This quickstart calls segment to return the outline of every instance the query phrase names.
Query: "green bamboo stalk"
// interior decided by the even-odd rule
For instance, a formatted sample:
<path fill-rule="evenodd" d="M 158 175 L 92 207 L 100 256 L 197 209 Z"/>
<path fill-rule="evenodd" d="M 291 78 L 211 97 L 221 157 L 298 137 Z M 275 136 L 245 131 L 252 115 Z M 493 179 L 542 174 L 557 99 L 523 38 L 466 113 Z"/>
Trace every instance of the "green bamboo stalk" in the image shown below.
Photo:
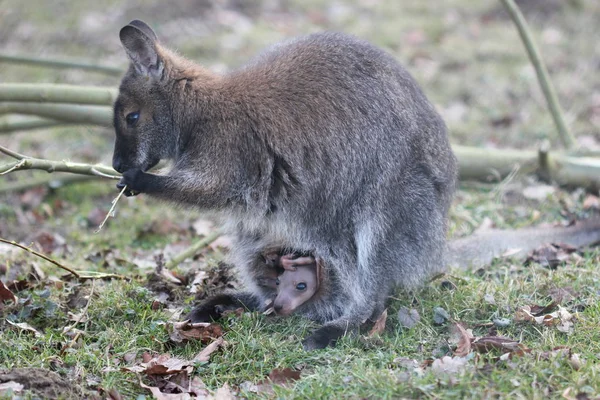
<path fill-rule="evenodd" d="M 517 28 L 531 62 L 535 69 L 538 80 L 543 92 L 560 138 L 565 148 L 569 150 L 575 146 L 576 140 L 565 123 L 563 113 L 554 88 L 550 80 L 548 72 L 525 19 L 520 10 L 513 0 L 501 0 L 501 1 Z"/>
<path fill-rule="evenodd" d="M 19 131 L 23 131 L 49 128 L 66 124 L 65 122 L 59 121 L 53 119 L 41 118 L 37 118 L 35 117 L 17 121 L 9 121 L 5 120 L 0 122 L 0 134 L 6 134 Z"/>
<path fill-rule="evenodd" d="M 58 188 L 70 184 L 88 181 L 99 178 L 98 176 L 73 174 L 59 177 L 49 176 L 42 176 L 33 178 L 29 178 L 8 183 L 0 186 L 0 194 L 4 193 L 17 192 L 40 186 L 47 186 L 51 188 Z"/>
<path fill-rule="evenodd" d="M 0 62 L 12 63 L 54 68 L 63 69 L 77 69 L 104 74 L 112 76 L 118 76 L 122 74 L 124 70 L 117 67 L 99 65 L 88 62 L 75 60 L 65 60 L 42 58 L 20 55 L 14 55 L 0 54 Z"/>
<path fill-rule="evenodd" d="M 204 238 L 193 244 L 182 252 L 174 257 L 165 265 L 168 270 L 176 266 L 182 262 L 186 259 L 193 256 L 201 250 L 217 239 L 222 233 L 218 231 L 214 231 L 206 236 Z"/>
<path fill-rule="evenodd" d="M 103 87 L 83 86 L 60 84 L 40 84 L 18 83 L 0 83 L 0 102 L 32 102 L 55 103 L 67 103 L 83 105 L 106 105 L 111 106 L 114 102 L 118 94 L 118 89 L 110 87 Z"/>
<path fill-rule="evenodd" d="M 111 127 L 113 124 L 112 108 L 104 106 L 87 106 L 68 104 L 44 104 L 29 102 L 6 102 L 0 104 L 0 115 L 13 113 L 17 114 L 34 115 L 53 119 L 64 122 L 84 124 L 90 124 Z"/>

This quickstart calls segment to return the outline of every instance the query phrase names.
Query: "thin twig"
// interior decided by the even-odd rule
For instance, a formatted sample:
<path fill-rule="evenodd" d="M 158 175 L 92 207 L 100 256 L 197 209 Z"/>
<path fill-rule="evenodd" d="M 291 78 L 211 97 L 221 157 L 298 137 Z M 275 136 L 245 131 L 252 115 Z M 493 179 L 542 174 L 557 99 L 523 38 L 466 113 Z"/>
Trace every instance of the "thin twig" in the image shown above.
<path fill-rule="evenodd" d="M 21 160 L 29 157 L 13 151 L 9 149 L 4 147 L 5 146 L 0 146 L 0 152 L 1 152 L 12 157 L 18 159 L 16 160 Z"/>
<path fill-rule="evenodd" d="M 94 271 L 79 271 L 80 277 L 80 281 L 88 280 L 89 279 L 113 279 L 130 280 L 131 278 L 122 275 L 110 273 L 106 273 Z"/>
<path fill-rule="evenodd" d="M 112 204 L 109 210 L 104 219 L 96 231 L 94 231 L 95 234 L 99 233 L 111 215 L 114 215 L 114 211 L 117 203 L 118 201 L 122 196 L 124 192 L 127 188 L 127 186 L 125 186 L 121 191 L 116 198 L 112 200 Z"/>
<path fill-rule="evenodd" d="M 0 242 L 12 245 L 22 249 L 43 259 L 57 266 L 58 267 L 67 271 L 74 276 L 80 281 L 90 279 L 101 279 L 114 278 L 118 279 L 129 280 L 130 278 L 121 275 L 109 273 L 104 273 L 93 271 L 76 271 L 59 263 L 43 254 L 36 251 L 32 249 L 22 245 L 14 241 L 9 241 L 0 237 Z"/>
<path fill-rule="evenodd" d="M 67 271 L 79 279 L 80 278 L 80 274 L 74 270 L 61 264 L 45 255 L 25 246 L 22 245 L 14 241 L 10 241 L 0 238 L 0 242 L 12 245 L 22 249 L 43 259 L 57 266 L 58 267 Z"/>
<path fill-rule="evenodd" d="M 94 293 L 95 285 L 95 280 L 92 280 L 92 283 L 90 293 L 86 305 L 76 320 L 73 324 L 63 329 L 63 334 L 67 333 L 74 328 L 75 328 L 76 325 L 80 323 L 83 318 L 87 313 L 90 304 Z"/>
<path fill-rule="evenodd" d="M 57 161 L 30 157 L 17 153 L 0 145 L 0 152 L 1 152 L 19 160 L 17 162 L 0 165 L 0 175 L 10 172 L 20 170 L 37 169 L 49 172 L 66 172 L 87 175 L 99 176 L 104 178 L 115 179 L 121 179 L 120 175 L 111 167 L 100 164 L 94 164 L 77 163 L 66 161 Z"/>
<path fill-rule="evenodd" d="M 517 28 L 531 62 L 535 69 L 538 80 L 545 97 L 560 138 L 565 148 L 568 150 L 572 149 L 576 143 L 576 140 L 566 125 L 561 107 L 558 101 L 555 89 L 549 77 L 547 69 L 545 65 L 525 19 L 520 10 L 513 0 L 501 0 L 501 1 Z"/>
<path fill-rule="evenodd" d="M 176 266 L 189 257 L 193 256 L 201 250 L 217 239 L 222 233 L 218 231 L 214 231 L 206 236 L 202 239 L 192 245 L 181 253 L 171 259 L 165 266 L 168 270 Z"/>

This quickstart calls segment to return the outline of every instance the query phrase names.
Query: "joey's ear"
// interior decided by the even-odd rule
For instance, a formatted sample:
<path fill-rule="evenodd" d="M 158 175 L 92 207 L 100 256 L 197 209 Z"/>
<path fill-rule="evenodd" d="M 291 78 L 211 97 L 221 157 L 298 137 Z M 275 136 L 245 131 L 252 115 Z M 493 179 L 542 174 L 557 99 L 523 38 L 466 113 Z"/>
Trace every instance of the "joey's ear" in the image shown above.
<path fill-rule="evenodd" d="M 150 77 L 159 79 L 162 75 L 164 65 L 157 51 L 157 38 L 155 33 L 148 25 L 143 22 L 138 20 L 134 20 L 129 24 L 121 29 L 119 34 L 121 42 L 136 71 L 140 74 Z"/>

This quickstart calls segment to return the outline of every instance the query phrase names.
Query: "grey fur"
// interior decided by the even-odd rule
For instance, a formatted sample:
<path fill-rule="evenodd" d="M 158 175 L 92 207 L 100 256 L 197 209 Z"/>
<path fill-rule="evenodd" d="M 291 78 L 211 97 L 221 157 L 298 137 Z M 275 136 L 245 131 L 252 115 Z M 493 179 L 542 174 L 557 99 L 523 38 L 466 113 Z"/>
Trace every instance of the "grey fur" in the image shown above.
<path fill-rule="evenodd" d="M 277 45 L 242 68 L 219 77 L 165 49 L 138 22 L 121 30 L 121 38 L 133 63 L 122 82 L 115 110 L 116 146 L 112 165 L 125 175 L 121 184 L 137 192 L 219 213 L 233 238 L 232 259 L 245 280 L 248 292 L 231 295 L 252 308 L 260 308 L 274 291 L 258 283 L 265 267 L 261 254 L 268 248 L 303 250 L 322 259 L 329 292 L 297 310 L 307 317 L 326 324 L 305 341 L 306 349 L 325 347 L 347 331 L 355 330 L 368 319 L 378 317 L 393 286 L 414 287 L 443 267 L 447 216 L 455 186 L 457 170 L 444 123 L 412 77 L 390 55 L 359 39 L 339 33 L 318 33 Z M 159 176 L 144 172 L 163 158 L 173 159 L 174 167 L 167 175 Z M 218 314 L 214 300 L 199 306 L 191 315 L 197 320 Z M 140 110 L 139 123 L 128 128 L 124 116 Z"/>

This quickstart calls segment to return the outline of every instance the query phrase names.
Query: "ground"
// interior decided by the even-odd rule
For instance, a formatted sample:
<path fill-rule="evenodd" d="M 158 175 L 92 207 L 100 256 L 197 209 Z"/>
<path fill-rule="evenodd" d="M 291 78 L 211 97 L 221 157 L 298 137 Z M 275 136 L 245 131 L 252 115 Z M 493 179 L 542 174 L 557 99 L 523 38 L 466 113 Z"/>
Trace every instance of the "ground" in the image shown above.
<path fill-rule="evenodd" d="M 298 317 L 281 319 L 250 313 L 230 316 L 222 325 L 226 343 L 205 361 L 194 361 L 192 376 L 198 377 L 212 394 L 226 384 L 242 397 L 353 398 L 543 398 L 597 398 L 600 394 L 600 305 L 600 253 L 597 249 L 566 257 L 553 266 L 503 259 L 479 271 L 453 271 L 412 293 L 397 292 L 390 305 L 385 330 L 378 335 L 347 336 L 336 348 L 306 354 L 299 343 L 316 326 Z M 124 278 L 78 281 L 65 276 L 65 271 L 11 245 L 0 245 L 0 276 L 17 296 L 17 305 L 9 300 L 0 306 L 0 384 L 17 380 L 32 390 L 28 396 L 55 396 L 25 381 L 40 381 L 35 375 L 44 372 L 65 397 L 91 396 L 133 398 L 152 395 L 139 384 L 158 385 L 158 379 L 145 372 L 123 371 L 164 353 L 189 361 L 208 345 L 199 341 L 174 342 L 172 325 L 196 300 L 220 288 L 236 286 L 223 259 L 227 243 L 223 240 L 204 249 L 200 255 L 179 265 L 169 280 L 155 268 L 216 228 L 204 216 L 141 196 L 119 202 L 116 215 L 99 234 L 94 232 L 116 193 L 113 182 L 104 180 L 0 194 L 0 237 L 29 245 L 73 269 L 117 274 Z M 118 39 L 118 29 L 135 17 L 151 24 L 164 44 L 211 68 L 224 71 L 239 65 L 265 47 L 288 37 L 326 29 L 350 32 L 390 51 L 414 75 L 447 122 L 453 143 L 491 148 L 537 148 L 543 139 L 549 140 L 553 149 L 561 148 L 534 73 L 513 26 L 498 1 L 453 0 L 444 2 L 355 0 L 341 1 L 255 1 L 223 0 L 181 1 L 174 5 L 156 1 L 4 1 L 0 3 L 0 53 L 78 59 L 124 67 L 127 63 Z M 600 3 L 592 0 L 519 1 L 531 24 L 571 128 L 584 148 L 600 151 L 600 48 L 597 43 L 600 23 Z M 492 175 L 489 183 L 462 182 L 452 209 L 449 237 L 466 236 L 484 224 L 508 229 L 543 223 L 563 223 L 597 214 L 597 198 L 581 189 L 543 186 L 531 177 L 521 175 L 499 182 Z M 110 164 L 114 133 L 109 129 L 81 125 L 0 135 L 0 144 L 31 156 Z M 67 71 L 0 63 L 0 82 L 41 82 L 117 86 L 119 77 L 72 70 Z M 505 337 L 517 342 L 487 352 L 469 351 L 464 358 L 458 355 L 466 340 L 454 340 L 457 322 L 481 338 Z M 548 306 L 545 325 L 523 319 L 523 307 Z M 264 382 L 286 368 L 301 372 L 285 384 L 272 387 Z M 8 184 L 48 174 L 19 172 L 0 177 L 0 190 Z M 202 268 L 207 271 L 196 294 L 190 292 L 190 284 Z"/>

